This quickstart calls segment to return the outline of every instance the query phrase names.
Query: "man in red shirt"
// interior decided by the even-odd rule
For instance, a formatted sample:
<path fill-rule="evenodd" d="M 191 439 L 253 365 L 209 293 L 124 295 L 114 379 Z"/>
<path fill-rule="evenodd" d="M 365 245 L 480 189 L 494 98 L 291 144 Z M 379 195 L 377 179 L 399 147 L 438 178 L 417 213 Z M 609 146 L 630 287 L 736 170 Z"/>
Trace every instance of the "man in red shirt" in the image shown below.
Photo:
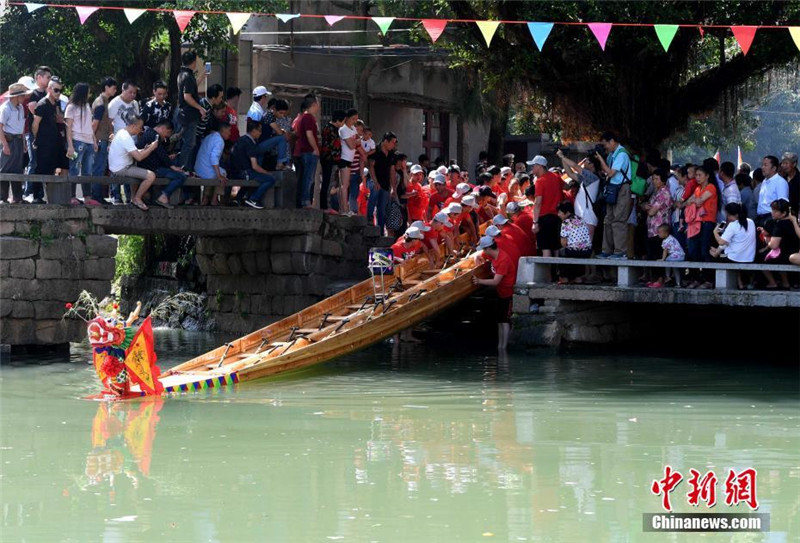
<path fill-rule="evenodd" d="M 421 183 L 424 173 L 423 169 L 420 165 L 416 164 L 411 166 L 409 171 L 411 175 L 406 185 L 407 207 L 408 216 L 410 221 L 423 220 L 428 203 L 426 194 L 424 192 Z"/>
<path fill-rule="evenodd" d="M 506 213 L 510 221 L 526 234 L 530 250 L 529 255 L 536 255 L 536 235 L 532 232 L 533 222 L 533 218 L 532 214 L 533 206 L 527 205 L 520 207 L 520 204 L 515 202 L 509 202 L 506 207 Z"/>
<path fill-rule="evenodd" d="M 499 228 L 495 225 L 491 225 L 485 230 L 485 235 L 493 238 L 498 247 L 516 263 L 522 255 L 519 247 L 507 236 L 502 236 Z"/>
<path fill-rule="evenodd" d="M 428 202 L 427 217 L 432 217 L 436 214 L 441 211 L 444 206 L 446 201 L 450 195 L 446 185 L 446 179 L 444 175 L 440 174 L 436 174 L 433 181 L 433 189 L 430 194 Z"/>
<path fill-rule="evenodd" d="M 561 247 L 560 232 L 560 220 L 557 214 L 557 207 L 563 198 L 563 181 L 559 176 L 547 170 L 547 160 L 540 154 L 527 163 L 532 166 L 532 173 L 536 176 L 533 218 L 533 231 L 537 236 L 537 244 L 542 251 L 542 255 L 546 257 L 551 256 Z"/>
<path fill-rule="evenodd" d="M 292 130 L 297 135 L 293 153 L 298 179 L 296 203 L 298 208 L 312 208 L 314 181 L 320 153 L 318 139 L 318 133 L 316 117 L 320 110 L 320 105 L 313 93 L 305 96 L 301 106 L 301 111 L 292 123 Z"/>
<path fill-rule="evenodd" d="M 519 251 L 521 256 L 532 256 L 532 247 L 528 235 L 518 226 L 502 215 L 498 214 L 493 219 L 493 224 L 500 229 L 501 236 L 509 240 Z"/>
<path fill-rule="evenodd" d="M 417 227 L 409 227 L 403 235 L 399 237 L 395 243 L 391 247 L 395 263 L 400 263 L 422 253 L 423 249 L 422 239 L 424 238 L 423 234 Z"/>
<path fill-rule="evenodd" d="M 456 203 L 460 203 L 463 197 L 471 191 L 470 185 L 466 183 L 460 183 L 455 187 L 454 191 L 446 201 L 445 205 L 455 202 Z"/>
<path fill-rule="evenodd" d="M 431 256 L 434 256 L 436 262 L 439 263 L 440 257 L 439 242 L 444 242 L 447 254 L 453 253 L 453 247 L 449 238 L 443 231 L 446 228 L 452 228 L 452 223 L 448 220 L 448 216 L 442 212 L 438 212 L 431 221 L 424 225 L 430 230 L 423 231 L 424 239 L 424 243 L 430 247 L 431 251 Z"/>
<path fill-rule="evenodd" d="M 517 270 L 517 263 L 502 250 L 498 246 L 493 239 L 484 235 L 479 241 L 478 248 L 483 250 L 482 256 L 491 262 L 493 275 L 491 279 L 483 279 L 473 276 L 473 284 L 494 287 L 497 295 L 495 312 L 498 325 L 498 351 L 506 351 L 510 330 L 510 322 L 513 292 L 513 288 L 516 280 Z"/>

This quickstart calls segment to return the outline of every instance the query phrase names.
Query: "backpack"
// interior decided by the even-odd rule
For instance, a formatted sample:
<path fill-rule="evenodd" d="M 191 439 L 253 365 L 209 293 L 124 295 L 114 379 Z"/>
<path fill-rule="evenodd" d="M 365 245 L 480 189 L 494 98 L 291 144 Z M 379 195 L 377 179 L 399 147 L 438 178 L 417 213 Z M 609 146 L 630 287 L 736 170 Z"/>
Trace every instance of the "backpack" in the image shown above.
<path fill-rule="evenodd" d="M 626 181 L 630 181 L 631 185 L 631 192 L 638 196 L 643 196 L 645 193 L 647 184 L 645 178 L 640 177 L 638 173 L 640 164 L 640 158 L 636 155 L 631 155 L 627 150 L 623 148 L 623 151 L 628 155 L 630 163 L 630 169 L 633 173 L 630 178 L 622 171 Z"/>

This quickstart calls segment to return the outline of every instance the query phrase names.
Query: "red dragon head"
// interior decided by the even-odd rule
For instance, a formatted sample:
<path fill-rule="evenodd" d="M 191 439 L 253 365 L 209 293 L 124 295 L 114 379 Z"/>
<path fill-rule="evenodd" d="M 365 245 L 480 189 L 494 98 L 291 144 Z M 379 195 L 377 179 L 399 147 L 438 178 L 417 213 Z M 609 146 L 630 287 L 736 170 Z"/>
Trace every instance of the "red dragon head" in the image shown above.
<path fill-rule="evenodd" d="M 88 338 L 93 348 L 116 346 L 122 344 L 125 339 L 125 332 L 123 328 L 123 323 L 111 318 L 96 317 L 90 321 L 87 326 Z"/>

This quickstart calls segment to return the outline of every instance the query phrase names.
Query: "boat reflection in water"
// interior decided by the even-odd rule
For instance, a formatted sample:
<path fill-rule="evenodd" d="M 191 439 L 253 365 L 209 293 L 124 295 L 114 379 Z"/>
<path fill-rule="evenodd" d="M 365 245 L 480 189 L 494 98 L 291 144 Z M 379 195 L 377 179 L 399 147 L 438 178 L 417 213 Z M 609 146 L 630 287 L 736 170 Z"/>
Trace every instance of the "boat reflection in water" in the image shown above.
<path fill-rule="evenodd" d="M 163 408 L 163 398 L 149 398 L 140 402 L 103 402 L 99 404 L 91 428 L 91 440 L 92 448 L 86 458 L 84 476 L 78 484 L 80 491 L 107 492 L 110 503 L 115 504 L 117 491 L 121 487 L 139 488 L 143 478 L 149 477 L 153 444 L 159 419 L 158 412 Z"/>

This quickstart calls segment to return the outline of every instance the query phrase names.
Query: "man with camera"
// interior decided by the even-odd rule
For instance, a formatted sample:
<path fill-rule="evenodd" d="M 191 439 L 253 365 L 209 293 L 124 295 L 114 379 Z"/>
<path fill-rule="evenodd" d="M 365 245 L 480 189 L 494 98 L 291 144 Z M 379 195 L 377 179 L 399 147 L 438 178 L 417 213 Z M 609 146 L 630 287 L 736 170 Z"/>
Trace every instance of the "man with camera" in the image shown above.
<path fill-rule="evenodd" d="M 627 222 L 631 212 L 632 205 L 631 186 L 631 162 L 628 152 L 618 141 L 616 136 L 610 132 L 606 132 L 601 137 L 603 149 L 608 153 L 605 161 L 597 148 L 595 153 L 607 178 L 607 183 L 604 193 L 606 204 L 602 250 L 598 258 L 626 259 L 628 234 Z"/>

